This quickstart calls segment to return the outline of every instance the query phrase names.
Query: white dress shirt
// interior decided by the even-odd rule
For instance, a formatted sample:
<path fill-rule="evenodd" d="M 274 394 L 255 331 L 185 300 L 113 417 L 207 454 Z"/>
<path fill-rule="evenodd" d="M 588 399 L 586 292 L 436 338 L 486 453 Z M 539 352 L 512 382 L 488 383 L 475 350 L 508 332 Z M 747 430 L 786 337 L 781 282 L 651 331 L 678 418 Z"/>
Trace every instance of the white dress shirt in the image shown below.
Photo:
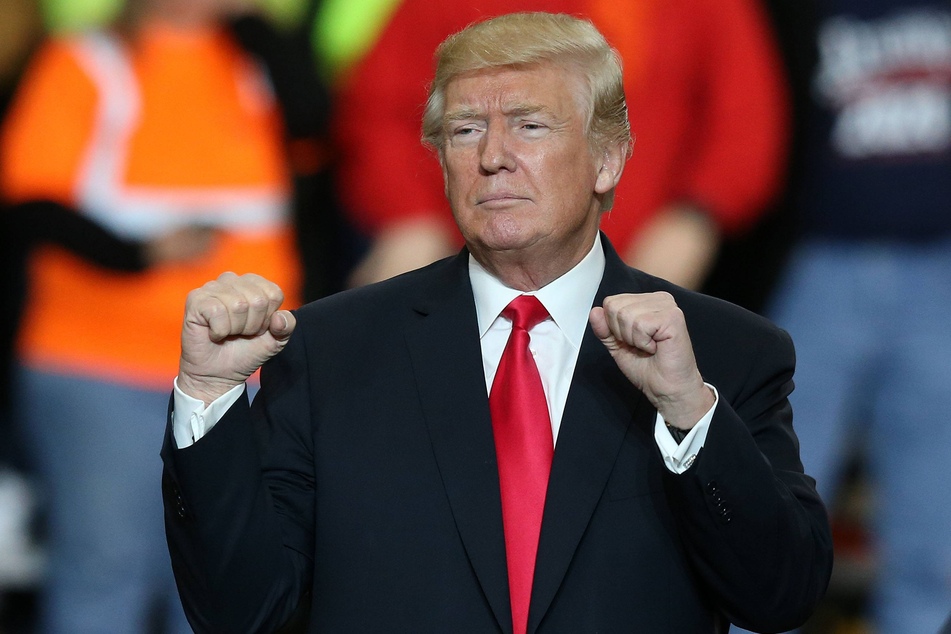
<path fill-rule="evenodd" d="M 554 438 L 556 443 L 572 377 L 584 335 L 588 327 L 588 316 L 605 268 L 605 258 L 599 236 L 589 253 L 571 270 L 539 290 L 528 294 L 536 295 L 551 317 L 530 329 L 530 349 L 537 365 L 547 400 Z M 523 292 L 505 286 L 490 274 L 470 254 L 469 271 L 476 307 L 487 392 L 489 392 L 505 345 L 511 331 L 511 321 L 501 315 L 502 309 Z M 205 408 L 203 401 L 188 396 L 179 390 L 176 380 L 174 390 L 173 434 L 179 448 L 188 447 L 209 431 L 240 396 L 243 386 L 237 386 Z M 655 424 L 655 439 L 668 469 L 680 474 L 691 466 L 704 442 L 718 399 L 718 394 L 715 403 L 678 446 L 658 412 Z"/>

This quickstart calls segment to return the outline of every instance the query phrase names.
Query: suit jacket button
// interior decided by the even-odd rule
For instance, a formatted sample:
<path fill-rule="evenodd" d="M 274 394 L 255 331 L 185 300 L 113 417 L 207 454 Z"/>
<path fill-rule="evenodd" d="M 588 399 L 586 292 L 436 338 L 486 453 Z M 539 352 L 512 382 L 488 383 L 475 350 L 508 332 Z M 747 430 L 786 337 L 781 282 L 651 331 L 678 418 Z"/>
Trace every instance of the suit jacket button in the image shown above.
<path fill-rule="evenodd" d="M 183 519 L 185 519 L 187 514 L 183 499 L 179 491 L 176 490 L 175 499 L 175 504 L 178 516 Z"/>

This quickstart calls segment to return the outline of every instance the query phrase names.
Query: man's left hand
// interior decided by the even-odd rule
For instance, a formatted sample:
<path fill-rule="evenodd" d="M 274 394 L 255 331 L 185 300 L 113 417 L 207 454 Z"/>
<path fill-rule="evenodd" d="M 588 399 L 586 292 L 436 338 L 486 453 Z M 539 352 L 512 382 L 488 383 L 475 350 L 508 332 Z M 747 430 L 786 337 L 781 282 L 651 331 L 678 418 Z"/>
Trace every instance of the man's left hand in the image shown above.
<path fill-rule="evenodd" d="M 698 368 L 682 311 L 668 292 L 656 292 L 644 294 L 624 294 L 606 297 L 602 307 L 592 308 L 589 318 L 593 331 L 606 347 L 625 376 L 646 395 L 668 424 L 684 430 L 692 428 L 714 404 L 715 398 L 711 389 L 705 385 Z"/>

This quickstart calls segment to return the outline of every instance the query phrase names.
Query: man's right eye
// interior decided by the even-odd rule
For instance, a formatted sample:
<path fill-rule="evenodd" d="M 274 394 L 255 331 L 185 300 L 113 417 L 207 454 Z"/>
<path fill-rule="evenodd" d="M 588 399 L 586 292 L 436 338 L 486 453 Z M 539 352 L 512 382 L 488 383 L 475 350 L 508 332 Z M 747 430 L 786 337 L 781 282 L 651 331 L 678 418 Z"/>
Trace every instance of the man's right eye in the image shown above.
<path fill-rule="evenodd" d="M 477 125 L 461 125 L 457 127 L 451 128 L 449 141 L 467 145 L 476 142 L 480 137 L 481 128 Z"/>

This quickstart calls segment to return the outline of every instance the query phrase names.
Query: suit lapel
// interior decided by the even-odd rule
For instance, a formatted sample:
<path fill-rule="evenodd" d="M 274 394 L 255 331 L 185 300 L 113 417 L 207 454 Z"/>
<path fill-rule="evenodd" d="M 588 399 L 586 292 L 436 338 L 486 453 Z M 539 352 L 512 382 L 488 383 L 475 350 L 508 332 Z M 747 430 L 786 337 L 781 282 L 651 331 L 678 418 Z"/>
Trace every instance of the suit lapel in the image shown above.
<path fill-rule="evenodd" d="M 415 309 L 421 318 L 409 329 L 407 337 L 423 411 L 438 466 L 464 547 L 487 599 L 503 631 L 512 631 L 498 476 L 474 302 L 467 272 L 467 251 L 452 262 L 446 275 L 426 291 L 426 298 L 416 302 Z"/>
<path fill-rule="evenodd" d="M 655 412 L 641 392 L 624 377 L 603 345 L 589 328 L 582 343 L 559 433 L 547 495 L 539 547 L 530 613 L 529 632 L 535 631 L 551 604 L 605 488 L 628 429 L 632 425 L 652 425 Z M 641 292 L 641 283 L 621 261 L 602 235 L 607 262 L 604 276 L 595 300 L 595 305 L 601 305 L 605 296 L 621 292 Z"/>

